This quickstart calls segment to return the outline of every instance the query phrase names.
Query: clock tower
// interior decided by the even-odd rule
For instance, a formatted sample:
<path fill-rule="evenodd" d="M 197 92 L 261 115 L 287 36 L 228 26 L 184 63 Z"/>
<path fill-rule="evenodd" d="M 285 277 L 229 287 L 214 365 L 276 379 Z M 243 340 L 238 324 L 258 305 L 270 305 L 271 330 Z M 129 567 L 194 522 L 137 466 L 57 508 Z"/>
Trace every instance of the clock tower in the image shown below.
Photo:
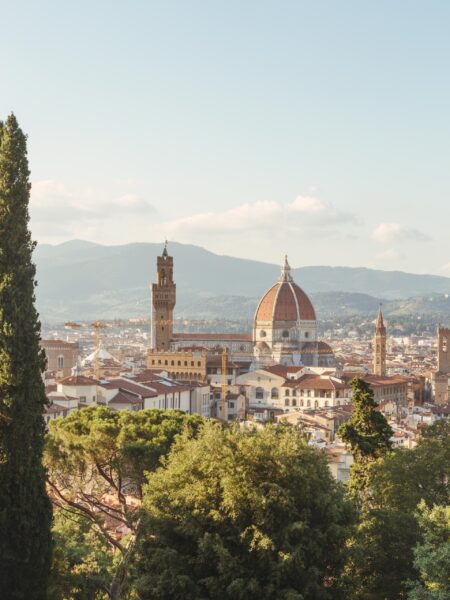
<path fill-rule="evenodd" d="M 152 285 L 152 318 L 151 322 L 152 340 L 152 349 L 159 351 L 166 351 L 170 349 L 170 345 L 173 335 L 173 312 L 176 302 L 176 285 L 173 280 L 173 257 L 169 256 L 167 249 L 167 242 L 166 240 L 162 255 L 157 257 L 157 282 Z"/>

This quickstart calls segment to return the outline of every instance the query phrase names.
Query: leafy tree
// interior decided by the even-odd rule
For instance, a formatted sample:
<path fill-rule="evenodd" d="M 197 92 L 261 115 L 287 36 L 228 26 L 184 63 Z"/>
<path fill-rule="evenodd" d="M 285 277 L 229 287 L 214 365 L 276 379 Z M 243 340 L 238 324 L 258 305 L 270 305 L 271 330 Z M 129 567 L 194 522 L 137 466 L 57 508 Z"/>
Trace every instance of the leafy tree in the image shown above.
<path fill-rule="evenodd" d="M 353 389 L 352 401 L 354 409 L 351 418 L 339 428 L 337 434 L 344 442 L 350 446 L 354 461 L 352 467 L 349 488 L 363 502 L 367 500 L 366 494 L 368 483 L 368 468 L 371 462 L 380 457 L 391 449 L 392 444 L 390 440 L 393 433 L 391 428 L 383 414 L 377 410 L 377 404 L 374 399 L 373 391 L 369 384 L 358 378 L 354 378 L 350 383 Z"/>
<path fill-rule="evenodd" d="M 114 568 L 114 560 L 116 556 L 111 546 L 91 526 L 88 520 L 76 514 L 69 515 L 66 511 L 56 510 L 53 530 L 54 544 L 53 567 L 50 577 L 48 592 L 48 600 L 60 600 L 68 598 L 72 600 L 101 600 L 108 597 L 109 589 L 104 585 L 109 578 L 109 574 Z"/>
<path fill-rule="evenodd" d="M 418 519 L 423 535 L 423 541 L 416 546 L 414 553 L 415 558 L 414 563 L 420 574 L 420 580 L 413 584 L 408 596 L 408 600 L 448 600 L 450 596 L 450 505 L 444 506 L 435 505 L 432 509 L 428 508 L 424 500 L 420 506 Z"/>
<path fill-rule="evenodd" d="M 350 545 L 349 558 L 344 573 L 347 580 L 349 598 L 361 600 L 375 600 L 379 598 L 394 600 L 406 597 L 408 588 L 407 581 L 418 579 L 418 565 L 414 560 L 414 548 L 421 543 L 423 533 L 417 518 L 417 505 L 422 502 L 430 508 L 435 504 L 449 505 L 450 501 L 450 421 L 440 421 L 425 430 L 419 440 L 417 447 L 413 450 L 401 449 L 388 453 L 371 463 L 367 470 L 367 483 L 370 494 L 370 504 L 362 508 L 361 519 Z"/>
<path fill-rule="evenodd" d="M 141 597 L 150 600 L 238 599 L 247 600 L 322 600 L 339 598 L 336 586 L 338 573 L 343 561 L 343 549 L 351 513 L 340 486 L 331 476 L 324 455 L 307 445 L 301 433 L 290 427 L 267 426 L 263 431 L 240 431 L 233 428 L 223 429 L 217 424 L 210 423 L 204 428 L 197 439 L 179 438 L 164 467 L 150 475 L 144 493 L 144 512 L 139 549 L 137 590 Z"/>
<path fill-rule="evenodd" d="M 145 472 L 151 472 L 160 464 L 160 460 L 169 450 L 177 435 L 184 431 L 187 438 L 193 435 L 202 423 L 201 417 L 188 415 L 179 411 L 144 410 L 135 412 L 127 411 L 112 411 L 105 407 L 90 407 L 72 413 L 68 417 L 51 422 L 46 444 L 45 459 L 48 470 L 48 481 L 54 506 L 75 518 L 79 523 L 82 518 L 89 524 L 88 533 L 92 537 L 92 530 L 109 549 L 113 558 L 110 571 L 93 568 L 88 571 L 90 579 L 113 599 L 123 597 L 130 564 L 133 558 L 140 516 L 139 510 L 145 478 Z M 71 569 L 70 564 L 65 566 L 60 563 L 54 565 L 56 570 L 62 567 L 61 576 Z M 56 540 L 64 536 L 64 531 L 58 530 Z"/>
<path fill-rule="evenodd" d="M 40 325 L 34 304 L 35 268 L 32 262 L 33 243 L 28 229 L 29 215 L 28 209 L 30 189 L 26 142 L 26 137 L 21 130 L 14 115 L 10 115 L 4 124 L 0 125 L 0 558 L 0 591 L 4 598 L 44 599 L 51 556 L 51 506 L 45 490 L 45 472 L 42 462 L 44 439 L 44 423 L 42 415 L 46 399 L 41 373 L 44 368 L 45 358 L 39 347 Z"/>

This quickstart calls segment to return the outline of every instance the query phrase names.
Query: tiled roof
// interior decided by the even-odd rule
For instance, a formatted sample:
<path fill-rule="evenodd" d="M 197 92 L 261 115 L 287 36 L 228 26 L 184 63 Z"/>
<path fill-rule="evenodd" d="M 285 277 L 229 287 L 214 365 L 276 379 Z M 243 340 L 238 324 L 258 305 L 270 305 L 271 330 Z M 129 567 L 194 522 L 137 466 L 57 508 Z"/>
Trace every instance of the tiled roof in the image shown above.
<path fill-rule="evenodd" d="M 123 404 L 138 405 L 142 405 L 143 400 L 125 392 L 119 391 L 109 402 L 108 404 Z"/>
<path fill-rule="evenodd" d="M 40 345 L 44 348 L 60 348 L 71 349 L 75 350 L 79 348 L 79 344 L 76 342 L 72 343 L 61 340 L 40 340 Z"/>
<path fill-rule="evenodd" d="M 255 316 L 255 321 L 295 321 L 299 320 L 316 321 L 316 316 L 314 308 L 310 300 L 304 291 L 296 284 L 292 281 L 279 281 L 271 287 L 261 300 L 258 306 Z"/>
<path fill-rule="evenodd" d="M 72 375 L 59 380 L 58 384 L 59 383 L 64 385 L 79 386 L 89 386 L 96 385 L 100 382 L 92 378 L 86 377 L 82 375 Z"/>
<path fill-rule="evenodd" d="M 196 342 L 204 340 L 205 341 L 252 341 L 252 335 L 245 333 L 173 333 L 173 341 L 190 341 Z"/>

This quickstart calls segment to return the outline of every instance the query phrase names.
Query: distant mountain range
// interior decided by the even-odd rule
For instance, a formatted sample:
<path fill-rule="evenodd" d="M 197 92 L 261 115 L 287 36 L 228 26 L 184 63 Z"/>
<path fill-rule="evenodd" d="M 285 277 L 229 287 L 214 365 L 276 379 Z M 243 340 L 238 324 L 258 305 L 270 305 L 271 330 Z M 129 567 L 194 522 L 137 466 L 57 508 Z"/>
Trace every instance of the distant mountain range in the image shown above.
<path fill-rule="evenodd" d="M 49 322 L 80 319 L 144 316 L 150 313 L 150 284 L 155 278 L 156 256 L 162 252 L 161 244 L 147 243 L 135 243 L 119 246 L 106 246 L 84 241 L 74 240 L 57 245 L 38 245 L 34 256 L 37 267 L 37 304 L 43 320 Z M 316 266 L 293 269 L 294 280 L 311 296 L 319 316 L 323 318 L 335 315 L 370 314 L 376 310 L 381 298 L 384 302 L 386 311 L 401 315 L 416 311 L 450 314 L 450 278 L 361 268 Z M 175 258 L 175 277 L 177 285 L 177 302 L 176 315 L 185 318 L 220 318 L 251 319 L 258 299 L 273 283 L 279 275 L 280 266 L 261 262 L 218 255 L 197 246 L 171 243 L 170 252 Z"/>

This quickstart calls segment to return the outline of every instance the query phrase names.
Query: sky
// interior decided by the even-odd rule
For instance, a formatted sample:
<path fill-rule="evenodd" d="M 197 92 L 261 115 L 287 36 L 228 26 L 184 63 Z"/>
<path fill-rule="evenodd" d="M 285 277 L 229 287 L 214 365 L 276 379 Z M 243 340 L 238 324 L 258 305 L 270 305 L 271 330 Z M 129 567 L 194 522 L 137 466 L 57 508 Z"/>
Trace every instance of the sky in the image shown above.
<path fill-rule="evenodd" d="M 380 1 L 193 0 L 91 1 L 0 0 L 2 31 L 0 38 L 0 118 L 13 111 L 27 135 L 32 176 L 31 223 L 34 238 L 41 243 L 57 243 L 76 238 L 107 244 L 170 240 L 203 246 L 213 252 L 278 263 L 287 252 L 292 265 L 345 265 L 450 275 L 450 37 L 448 33 L 449 1 Z"/>

